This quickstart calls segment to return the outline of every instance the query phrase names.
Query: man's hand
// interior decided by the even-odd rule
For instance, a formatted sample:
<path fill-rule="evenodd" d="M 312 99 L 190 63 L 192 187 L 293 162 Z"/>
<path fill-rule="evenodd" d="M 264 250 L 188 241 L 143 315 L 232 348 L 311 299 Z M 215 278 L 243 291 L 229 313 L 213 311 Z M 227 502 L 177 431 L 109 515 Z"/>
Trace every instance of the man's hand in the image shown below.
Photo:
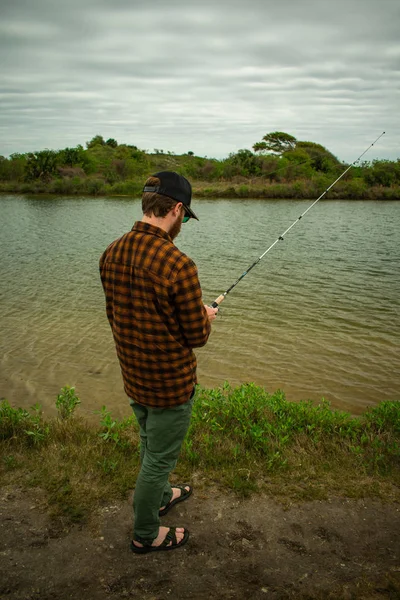
<path fill-rule="evenodd" d="M 216 317 L 218 312 L 218 308 L 214 308 L 207 305 L 204 305 L 206 309 L 208 317 L 210 324 Z"/>

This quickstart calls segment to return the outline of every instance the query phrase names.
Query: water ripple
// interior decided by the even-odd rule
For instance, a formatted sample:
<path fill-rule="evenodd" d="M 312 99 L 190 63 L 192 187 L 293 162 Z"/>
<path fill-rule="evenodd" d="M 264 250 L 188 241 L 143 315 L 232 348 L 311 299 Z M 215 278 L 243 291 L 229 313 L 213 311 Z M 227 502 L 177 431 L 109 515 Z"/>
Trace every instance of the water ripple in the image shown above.
<path fill-rule="evenodd" d="M 357 413 L 378 400 L 400 398 L 400 236 L 399 231 L 400 203 L 327 201 L 321 203 L 269 253 L 227 297 L 207 346 L 198 351 L 200 381 L 205 385 L 254 381 L 270 390 L 283 389 L 290 400 L 327 398 L 334 406 Z M 37 400 L 54 413 L 54 400 L 61 385 L 75 385 L 84 402 L 82 410 L 89 412 L 107 404 L 117 416 L 129 414 L 110 332 L 104 311 L 104 300 L 98 273 L 98 256 L 111 241 L 128 230 L 141 215 L 139 200 L 64 198 L 1 197 L 0 251 L 2 255 L 0 301 L 2 328 L 0 348 L 0 395 L 19 405 L 28 406 Z M 308 203 L 292 201 L 244 201 L 198 200 L 195 205 L 201 221 L 184 226 L 176 244 L 197 262 L 205 300 L 209 303 L 230 286 L 304 209 Z"/>

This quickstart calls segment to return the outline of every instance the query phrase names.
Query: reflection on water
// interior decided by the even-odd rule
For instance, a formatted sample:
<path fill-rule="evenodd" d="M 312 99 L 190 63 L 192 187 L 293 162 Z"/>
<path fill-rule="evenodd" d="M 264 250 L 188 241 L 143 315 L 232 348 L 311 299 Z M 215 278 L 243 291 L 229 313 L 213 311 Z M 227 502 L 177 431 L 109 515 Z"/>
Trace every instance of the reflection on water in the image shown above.
<path fill-rule="evenodd" d="M 254 381 L 269 390 L 283 389 L 290 400 L 327 398 L 335 406 L 358 414 L 367 406 L 384 399 L 400 399 L 400 235 L 399 230 L 400 202 L 321 201 L 227 296 L 207 347 L 198 350 L 200 383 L 207 386 Z M 0 199 L 1 290 L 0 395 L 19 407 L 41 402 L 48 413 L 54 412 L 54 398 L 64 384 L 75 385 L 87 415 L 107 404 L 116 416 L 131 414 L 124 394 L 111 334 L 105 315 L 103 294 L 98 274 L 98 258 L 107 245 L 130 228 L 141 215 L 139 200 L 68 198 L 39 198 L 4 196 Z M 216 299 L 310 204 L 302 201 L 200 200 L 194 202 L 201 222 L 184 225 L 176 244 L 197 262 L 206 303 Z"/>

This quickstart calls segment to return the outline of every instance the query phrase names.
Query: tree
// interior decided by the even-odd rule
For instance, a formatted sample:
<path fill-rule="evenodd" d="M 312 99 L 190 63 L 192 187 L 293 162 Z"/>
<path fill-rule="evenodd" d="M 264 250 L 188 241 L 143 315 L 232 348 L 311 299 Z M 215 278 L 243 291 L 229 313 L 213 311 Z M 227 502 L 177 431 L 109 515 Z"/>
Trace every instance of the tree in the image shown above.
<path fill-rule="evenodd" d="M 296 138 L 284 132 L 279 132 L 278 131 L 264 135 L 261 142 L 258 142 L 253 145 L 253 150 L 260 153 L 271 152 L 277 154 L 281 154 L 295 149 L 297 144 Z"/>
<path fill-rule="evenodd" d="M 109 138 L 105 143 L 106 145 L 111 147 L 113 148 L 117 148 L 118 144 L 116 140 L 112 138 Z"/>
<path fill-rule="evenodd" d="M 86 145 L 87 149 L 95 147 L 97 145 L 104 146 L 106 143 L 101 135 L 96 135 L 88 142 L 86 142 Z"/>
<path fill-rule="evenodd" d="M 3 176 L 5 180 L 16 181 L 20 181 L 24 180 L 25 176 L 25 168 L 27 160 L 26 154 L 14 153 L 10 155 L 9 159 L 2 162 L 2 166 Z"/>
<path fill-rule="evenodd" d="M 385 160 L 374 160 L 371 167 L 367 168 L 364 177 L 366 182 L 370 185 L 378 185 L 387 187 L 400 184 L 400 158 L 397 162 Z"/>
<path fill-rule="evenodd" d="M 45 149 L 45 150 L 33 153 L 28 153 L 27 158 L 27 162 L 25 168 L 25 176 L 27 180 L 31 180 L 40 179 L 48 182 L 56 172 L 56 168 L 58 163 L 58 154 L 52 150 Z"/>
<path fill-rule="evenodd" d="M 83 146 L 79 145 L 74 148 L 65 148 L 59 152 L 59 161 L 61 165 L 72 167 L 77 165 L 82 166 L 86 163 Z"/>
<path fill-rule="evenodd" d="M 235 153 L 231 153 L 228 158 L 223 161 L 222 175 L 229 178 L 235 176 L 239 176 L 246 177 L 259 175 L 261 172 L 262 164 L 262 158 L 254 154 L 248 149 L 240 149 Z"/>
<path fill-rule="evenodd" d="M 7 180 L 8 178 L 8 166 L 9 162 L 4 156 L 0 156 L 0 181 Z"/>
<path fill-rule="evenodd" d="M 303 141 L 299 141 L 297 144 L 297 150 L 302 150 L 308 155 L 312 168 L 321 172 L 328 173 L 334 170 L 339 163 L 338 159 L 322 145 L 313 142 Z"/>

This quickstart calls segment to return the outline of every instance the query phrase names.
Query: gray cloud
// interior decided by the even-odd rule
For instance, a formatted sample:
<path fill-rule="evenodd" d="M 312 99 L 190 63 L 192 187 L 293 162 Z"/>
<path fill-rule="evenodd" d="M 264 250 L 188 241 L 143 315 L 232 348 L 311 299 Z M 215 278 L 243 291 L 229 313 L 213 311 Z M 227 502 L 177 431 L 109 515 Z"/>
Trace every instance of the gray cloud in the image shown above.
<path fill-rule="evenodd" d="M 3 0 L 0 12 L 0 154 L 44 148 L 59 148 L 84 142 L 97 133 L 150 150 L 155 147 L 180 153 L 191 150 L 198 154 L 221 157 L 240 148 L 249 148 L 268 131 L 284 130 L 299 138 L 319 142 L 343 160 L 354 160 L 385 128 L 387 135 L 367 158 L 399 158 L 400 43 L 398 34 L 400 6 L 397 0 L 338 0 L 334 3 L 326 0 L 291 0 L 208 1 L 196 4 L 179 0 L 166 4 L 160 0 L 134 1 L 72 0 L 64 5 L 53 0 Z"/>

